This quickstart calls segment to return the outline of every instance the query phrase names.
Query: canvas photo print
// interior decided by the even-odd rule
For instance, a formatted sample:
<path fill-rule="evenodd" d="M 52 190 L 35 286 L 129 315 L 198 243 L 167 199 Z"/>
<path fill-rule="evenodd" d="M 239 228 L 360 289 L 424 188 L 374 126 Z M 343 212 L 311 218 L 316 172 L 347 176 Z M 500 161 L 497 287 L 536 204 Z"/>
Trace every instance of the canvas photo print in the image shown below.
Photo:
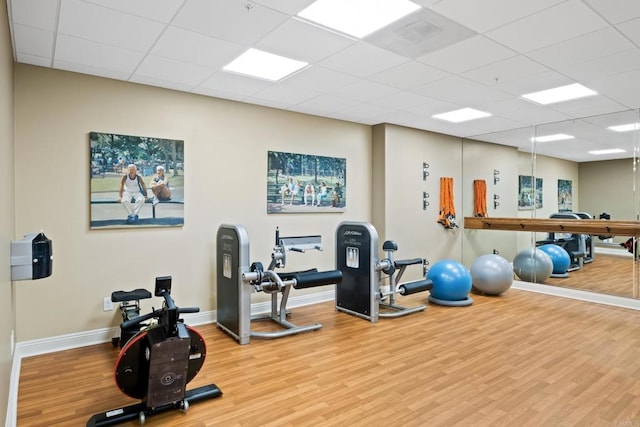
<path fill-rule="evenodd" d="M 89 136 L 90 150 L 90 229 L 97 229 L 143 227 L 179 227 L 184 225 L 184 141 L 178 140 L 107 133 L 91 132 Z"/>

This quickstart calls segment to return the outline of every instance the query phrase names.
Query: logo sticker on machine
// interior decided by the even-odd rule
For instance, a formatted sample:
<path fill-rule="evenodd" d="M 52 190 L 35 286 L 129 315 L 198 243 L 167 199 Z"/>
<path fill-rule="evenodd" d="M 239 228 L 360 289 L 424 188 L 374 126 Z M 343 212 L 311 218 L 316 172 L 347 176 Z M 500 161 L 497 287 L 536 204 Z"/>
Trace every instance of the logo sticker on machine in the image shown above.
<path fill-rule="evenodd" d="M 232 259 L 231 254 L 224 254 L 223 257 L 223 273 L 224 277 L 231 279 L 232 277 Z"/>

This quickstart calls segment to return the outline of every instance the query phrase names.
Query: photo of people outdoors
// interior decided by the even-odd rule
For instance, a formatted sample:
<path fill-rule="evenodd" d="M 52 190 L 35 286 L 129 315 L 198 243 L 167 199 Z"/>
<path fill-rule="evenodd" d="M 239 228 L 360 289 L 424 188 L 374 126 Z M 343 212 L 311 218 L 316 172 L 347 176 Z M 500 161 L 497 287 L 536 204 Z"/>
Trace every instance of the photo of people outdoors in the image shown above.
<path fill-rule="evenodd" d="M 90 144 L 90 197 L 91 214 L 90 225 L 92 229 L 134 227 L 167 227 L 184 225 L 184 141 L 158 138 L 91 132 L 89 136 Z"/>
<path fill-rule="evenodd" d="M 346 205 L 346 159 L 305 154 L 268 151 L 267 180 L 267 213 L 275 213 L 344 212 Z"/>

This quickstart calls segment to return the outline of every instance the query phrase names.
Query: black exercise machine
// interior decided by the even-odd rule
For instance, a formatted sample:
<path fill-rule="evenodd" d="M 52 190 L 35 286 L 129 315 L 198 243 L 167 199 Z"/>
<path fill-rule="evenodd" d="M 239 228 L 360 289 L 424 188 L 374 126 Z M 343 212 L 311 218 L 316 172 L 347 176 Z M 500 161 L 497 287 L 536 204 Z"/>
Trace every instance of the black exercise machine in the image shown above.
<path fill-rule="evenodd" d="M 186 391 L 186 386 L 198 373 L 204 364 L 206 353 L 206 347 L 204 339 L 196 330 L 184 324 L 179 314 L 199 312 L 199 308 L 195 307 L 181 308 L 177 307 L 171 295 L 171 276 L 156 277 L 155 296 L 164 298 L 163 307 L 147 314 L 134 317 L 121 324 L 121 330 L 128 331 L 151 319 L 157 319 L 157 323 L 153 322 L 146 328 L 138 332 L 124 344 L 116 362 L 115 371 L 116 384 L 121 391 L 132 398 L 141 399 L 140 403 L 95 414 L 87 421 L 87 426 L 106 426 L 118 424 L 138 418 L 141 424 L 145 423 L 147 417 L 167 410 L 178 409 L 184 412 L 188 410 L 190 403 L 221 396 L 222 392 L 214 383 Z"/>
<path fill-rule="evenodd" d="M 121 349 L 127 341 L 140 331 L 142 324 L 135 324 L 132 328 L 126 329 L 122 329 L 122 324 L 139 316 L 140 316 L 140 300 L 144 299 L 148 299 L 152 297 L 151 293 L 148 290 L 139 288 L 132 291 L 114 291 L 111 295 L 111 301 L 115 303 L 119 303 L 119 308 L 122 319 L 120 334 L 120 336 L 112 338 L 112 343 L 114 347 L 120 346 Z"/>

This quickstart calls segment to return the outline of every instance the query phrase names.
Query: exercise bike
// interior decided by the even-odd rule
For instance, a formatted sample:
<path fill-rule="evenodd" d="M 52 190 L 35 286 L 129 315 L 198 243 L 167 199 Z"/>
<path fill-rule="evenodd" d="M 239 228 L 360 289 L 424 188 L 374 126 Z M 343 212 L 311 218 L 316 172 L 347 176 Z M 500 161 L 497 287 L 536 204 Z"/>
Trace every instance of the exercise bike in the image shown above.
<path fill-rule="evenodd" d="M 199 311 L 198 307 L 178 308 L 171 296 L 171 276 L 156 277 L 155 296 L 164 298 L 163 307 L 150 313 L 134 317 L 121 324 L 121 331 L 128 331 L 149 320 L 149 326 L 138 332 L 123 345 L 116 362 L 115 371 L 116 384 L 121 391 L 132 398 L 141 399 L 140 403 L 103 412 L 92 416 L 86 426 L 106 426 L 118 424 L 138 418 L 141 425 L 145 423 L 147 417 L 167 410 L 176 409 L 186 412 L 190 404 L 201 400 L 215 398 L 222 395 L 221 391 L 214 383 L 186 391 L 186 384 L 194 378 L 203 366 L 206 355 L 206 346 L 203 337 L 194 329 L 184 324 L 179 317 L 181 313 L 194 313 Z"/>

